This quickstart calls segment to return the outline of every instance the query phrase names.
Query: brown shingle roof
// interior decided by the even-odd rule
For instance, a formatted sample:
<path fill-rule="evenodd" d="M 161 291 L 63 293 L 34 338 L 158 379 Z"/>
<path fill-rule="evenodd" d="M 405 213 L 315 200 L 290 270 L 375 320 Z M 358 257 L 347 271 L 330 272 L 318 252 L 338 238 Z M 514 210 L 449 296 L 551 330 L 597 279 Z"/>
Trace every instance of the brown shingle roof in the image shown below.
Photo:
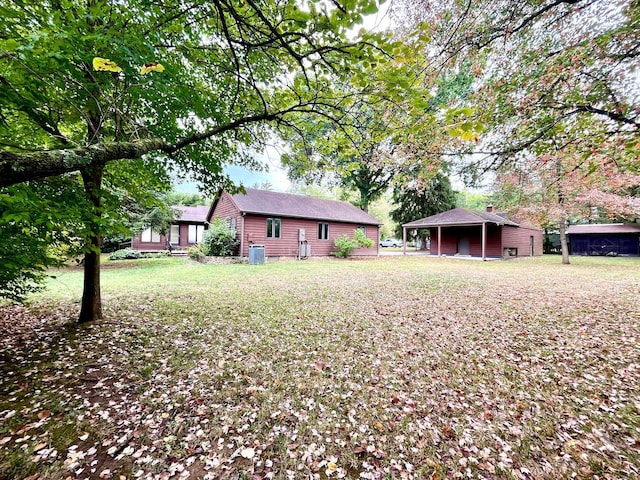
<path fill-rule="evenodd" d="M 457 226 L 480 225 L 484 223 L 494 223 L 498 225 L 505 225 L 518 226 L 518 224 L 500 215 L 487 212 L 475 211 L 463 208 L 457 208 L 418 220 L 401 225 L 408 228 L 427 228 L 441 226 Z"/>
<path fill-rule="evenodd" d="M 615 224 L 597 224 L 575 225 L 571 225 L 567 230 L 567 234 L 610 234 L 633 233 L 640 234 L 640 224 L 629 224 L 617 223 Z"/>
<path fill-rule="evenodd" d="M 184 222 L 197 223 L 205 223 L 209 210 L 210 206 L 174 206 L 170 207 L 176 212 L 176 221 Z"/>
<path fill-rule="evenodd" d="M 239 193 L 232 196 L 234 202 L 241 212 L 248 213 L 286 217 L 305 218 L 371 225 L 381 225 L 380 221 L 358 208 L 347 202 L 321 199 L 307 196 L 276 192 L 256 189 L 246 188 L 246 194 Z"/>

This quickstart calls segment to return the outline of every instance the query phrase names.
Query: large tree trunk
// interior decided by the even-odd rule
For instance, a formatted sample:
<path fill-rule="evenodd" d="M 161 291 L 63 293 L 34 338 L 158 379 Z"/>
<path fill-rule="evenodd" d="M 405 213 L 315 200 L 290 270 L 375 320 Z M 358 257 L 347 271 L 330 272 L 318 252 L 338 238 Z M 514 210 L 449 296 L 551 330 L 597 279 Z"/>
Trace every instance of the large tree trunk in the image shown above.
<path fill-rule="evenodd" d="M 427 250 L 427 239 L 429 238 L 428 235 L 424 234 L 422 234 L 421 236 L 420 234 L 420 239 L 421 243 L 420 250 Z"/>
<path fill-rule="evenodd" d="M 562 257 L 562 264 L 570 264 L 568 246 L 566 234 L 566 221 L 563 215 L 559 222 L 559 228 L 560 238 Z"/>
<path fill-rule="evenodd" d="M 87 242 L 87 249 L 84 259 L 84 285 L 79 322 L 83 323 L 101 319 L 102 315 L 100 280 L 100 251 L 102 240 L 101 226 L 100 222 L 102 214 L 101 188 L 104 165 L 90 167 L 82 171 L 82 175 L 85 191 L 92 206 L 92 216 L 88 223 L 90 227 L 90 235 Z"/>
<path fill-rule="evenodd" d="M 363 188 L 359 188 L 360 198 L 360 208 L 366 213 L 368 213 L 369 207 L 369 199 L 368 192 L 367 190 Z"/>

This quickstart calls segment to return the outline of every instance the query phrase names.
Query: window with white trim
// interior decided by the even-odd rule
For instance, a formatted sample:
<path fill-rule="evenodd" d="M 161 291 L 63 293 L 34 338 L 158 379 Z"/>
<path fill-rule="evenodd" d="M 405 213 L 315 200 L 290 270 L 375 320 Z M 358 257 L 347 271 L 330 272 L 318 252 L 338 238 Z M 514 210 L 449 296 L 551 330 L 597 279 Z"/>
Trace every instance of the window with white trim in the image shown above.
<path fill-rule="evenodd" d="M 160 233 L 156 231 L 155 231 L 151 228 L 147 228 L 142 232 L 141 237 L 141 241 L 144 242 L 160 242 Z"/>
<path fill-rule="evenodd" d="M 189 225 L 188 230 L 188 243 L 198 243 L 202 241 L 202 237 L 204 233 L 204 225 Z"/>
<path fill-rule="evenodd" d="M 321 240 L 328 240 L 329 238 L 329 223 L 324 222 L 320 222 L 319 224 L 318 222 L 318 239 Z"/>
<path fill-rule="evenodd" d="M 281 218 L 267 218 L 267 238 L 281 238 Z"/>

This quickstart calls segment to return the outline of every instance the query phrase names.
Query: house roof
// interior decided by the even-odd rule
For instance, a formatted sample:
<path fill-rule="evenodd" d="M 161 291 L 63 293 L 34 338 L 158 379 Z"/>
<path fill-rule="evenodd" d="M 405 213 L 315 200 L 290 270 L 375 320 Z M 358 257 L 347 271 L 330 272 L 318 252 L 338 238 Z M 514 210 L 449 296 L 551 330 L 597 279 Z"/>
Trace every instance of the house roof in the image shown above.
<path fill-rule="evenodd" d="M 176 221 L 180 222 L 201 223 L 205 223 L 207 219 L 208 212 L 210 207 L 205 205 L 206 206 L 174 206 L 170 207 L 176 212 Z"/>
<path fill-rule="evenodd" d="M 303 218 L 361 224 L 366 225 L 381 225 L 380 221 L 351 204 L 343 201 L 329 200 L 300 195 L 246 188 L 246 194 L 239 193 L 231 196 L 233 201 L 241 212 L 254 214 L 286 217 Z M 216 208 L 214 203 L 212 210 Z"/>
<path fill-rule="evenodd" d="M 520 226 L 518 224 L 501 215 L 493 213 L 470 210 L 465 208 L 456 208 L 451 210 L 418 220 L 401 225 L 408 228 L 427 228 L 441 226 L 465 226 L 480 225 L 484 223 L 494 223 L 498 225 Z"/>
<path fill-rule="evenodd" d="M 571 225 L 567 230 L 567 234 L 622 234 L 633 233 L 640 234 L 640 224 L 633 224 L 615 223 L 613 224 L 597 224 L 575 225 Z"/>

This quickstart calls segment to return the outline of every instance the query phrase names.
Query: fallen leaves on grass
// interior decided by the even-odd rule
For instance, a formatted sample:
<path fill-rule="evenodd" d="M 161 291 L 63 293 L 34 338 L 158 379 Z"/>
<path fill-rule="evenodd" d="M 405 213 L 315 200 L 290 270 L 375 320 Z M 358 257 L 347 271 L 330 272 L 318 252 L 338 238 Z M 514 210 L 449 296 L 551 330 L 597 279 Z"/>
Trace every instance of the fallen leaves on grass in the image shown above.
<path fill-rule="evenodd" d="M 629 478 L 639 475 L 640 361 L 638 300 L 640 277 L 635 268 L 611 268 L 595 282 L 593 268 L 565 268 L 540 262 L 467 263 L 430 259 L 387 259 L 370 262 L 293 264 L 285 276 L 271 265 L 250 276 L 234 267 L 216 266 L 197 274 L 213 276 L 198 292 L 183 288 L 106 300 L 108 321 L 66 330 L 57 322 L 31 321 L 28 308 L 19 312 L 27 322 L 13 340 L 4 337 L 0 360 L 0 473 L 9 472 L 24 457 L 45 478 L 62 469 L 69 478 L 249 478 L 253 479 L 342 478 L 515 478 L 519 479 L 592 478 Z"/>

